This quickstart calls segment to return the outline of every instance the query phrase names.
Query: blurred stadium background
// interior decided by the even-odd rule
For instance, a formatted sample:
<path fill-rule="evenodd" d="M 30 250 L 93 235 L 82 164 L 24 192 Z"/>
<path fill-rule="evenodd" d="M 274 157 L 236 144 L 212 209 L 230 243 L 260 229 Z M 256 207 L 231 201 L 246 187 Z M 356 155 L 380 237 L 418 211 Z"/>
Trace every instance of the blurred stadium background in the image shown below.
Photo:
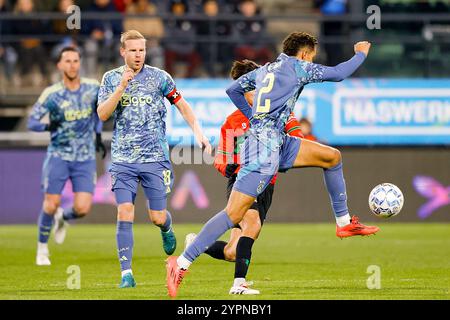
<path fill-rule="evenodd" d="M 263 64 L 277 56 L 282 39 L 293 30 L 307 31 L 317 36 L 320 43 L 317 62 L 333 66 L 352 55 L 354 42 L 367 39 L 373 43 L 368 60 L 352 78 L 341 83 L 309 85 L 296 106 L 296 117 L 308 119 L 312 125 L 312 134 L 317 140 L 340 148 L 343 153 L 351 210 L 361 215 L 365 220 L 374 219 L 368 212 L 367 198 L 370 191 L 377 183 L 390 182 L 399 186 L 405 194 L 405 205 L 402 213 L 391 221 L 450 221 L 450 59 L 450 1 L 392 0 L 368 1 L 357 0 L 325 1 L 301 0 L 210 1 L 85 0 L 0 0 L 0 224 L 35 223 L 41 206 L 40 178 L 42 164 L 49 139 L 48 134 L 26 132 L 26 118 L 33 104 L 46 86 L 59 80 L 54 61 L 58 49 L 67 45 L 79 46 L 83 54 L 83 75 L 100 80 L 104 71 L 122 63 L 117 46 L 120 33 L 127 29 L 138 29 L 148 38 L 147 63 L 167 70 L 175 77 L 178 87 L 193 107 L 207 134 L 217 143 L 220 125 L 234 108 L 223 91 L 229 81 L 227 72 L 233 59 L 249 58 Z M 176 179 L 168 207 L 175 214 L 175 222 L 203 222 L 224 205 L 226 181 L 208 164 L 201 160 L 201 152 L 193 147 L 191 134 L 179 114 L 170 107 L 167 119 Z M 333 222 L 320 169 L 304 169 L 280 176 L 268 222 Z M 108 161 L 98 160 L 98 181 L 92 213 L 80 223 L 114 223 L 116 218 L 114 199 L 109 189 Z M 66 9 L 74 4 L 81 8 L 81 30 L 68 30 Z M 381 29 L 368 29 L 366 23 L 370 15 L 365 10 L 371 5 L 377 5 L 381 10 Z M 137 197 L 137 222 L 147 221 L 143 193 Z M 66 185 L 63 197 L 63 206 L 71 206 L 71 185 Z M 104 139 L 111 139 L 112 120 L 104 125 Z"/>

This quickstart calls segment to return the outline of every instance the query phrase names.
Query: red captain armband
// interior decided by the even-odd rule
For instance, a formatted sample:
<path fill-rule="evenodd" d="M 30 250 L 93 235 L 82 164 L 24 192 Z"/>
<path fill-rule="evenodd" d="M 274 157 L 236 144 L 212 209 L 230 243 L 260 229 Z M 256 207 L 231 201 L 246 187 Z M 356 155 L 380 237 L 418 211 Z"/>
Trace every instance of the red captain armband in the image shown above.
<path fill-rule="evenodd" d="M 172 104 L 176 104 L 181 98 L 181 94 L 175 87 L 166 97 L 169 101 Z"/>

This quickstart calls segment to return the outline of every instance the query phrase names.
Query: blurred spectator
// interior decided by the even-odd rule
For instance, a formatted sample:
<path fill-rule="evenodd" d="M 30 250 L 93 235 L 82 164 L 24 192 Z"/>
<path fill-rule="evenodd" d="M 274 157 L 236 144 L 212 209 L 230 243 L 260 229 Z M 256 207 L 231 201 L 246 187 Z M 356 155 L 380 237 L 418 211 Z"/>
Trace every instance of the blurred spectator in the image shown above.
<path fill-rule="evenodd" d="M 3 72 L 8 82 L 12 80 L 13 73 L 14 71 L 14 67 L 17 61 L 17 54 L 9 42 L 5 41 L 0 41 L 0 65 L 3 65 Z M 11 36 L 11 22 L 7 20 L 0 20 L 0 40 L 3 40 L 3 35 L 7 35 Z M 8 12 L 10 8 L 9 4 L 7 0 L 0 0 L 0 13 L 4 13 Z"/>
<path fill-rule="evenodd" d="M 203 41 L 198 44 L 199 52 L 202 58 L 203 65 L 210 76 L 216 76 L 215 63 L 213 62 L 219 62 L 220 72 L 223 75 L 227 73 L 231 66 L 233 47 L 231 43 L 223 42 L 222 43 L 210 41 L 204 42 Z M 219 11 L 219 3 L 215 0 L 203 0 L 203 14 L 212 20 L 201 20 L 197 25 L 197 34 L 205 38 L 209 36 L 216 37 L 217 40 L 228 40 L 232 35 L 232 27 L 230 22 L 217 19 Z"/>
<path fill-rule="evenodd" d="M 319 8 L 321 13 L 326 16 L 335 16 L 342 15 L 347 13 L 347 0 L 314 0 L 314 4 L 316 8 Z M 343 48 L 342 43 L 328 43 L 326 42 L 323 44 L 324 50 L 327 54 L 326 65 L 334 66 L 342 62 L 345 58 L 345 54 Z M 344 29 L 347 24 L 337 20 L 335 21 L 323 21 L 321 25 L 321 36 L 329 37 L 333 37 L 342 36 L 348 34 Z"/>
<path fill-rule="evenodd" d="M 124 30 L 138 30 L 147 40 L 147 62 L 151 65 L 163 69 L 164 67 L 164 51 L 159 43 L 164 35 L 164 26 L 161 18 L 157 16 L 151 17 L 133 17 L 127 16 L 124 21 Z M 136 0 L 127 8 L 127 14 L 134 14 L 156 15 L 158 9 L 155 4 L 147 0 Z"/>
<path fill-rule="evenodd" d="M 15 14 L 20 16 L 20 19 L 11 21 L 11 34 L 14 34 L 19 40 L 16 44 L 19 60 L 20 81 L 23 85 L 27 85 L 31 84 L 36 85 L 41 85 L 45 86 L 49 83 L 49 79 L 47 71 L 47 54 L 38 35 L 46 34 L 47 26 L 40 20 L 30 19 L 26 16 L 34 12 L 34 2 L 31 0 L 17 0 L 14 10 Z M 32 78 L 36 75 L 39 77 L 39 74 L 32 73 L 34 65 L 38 66 L 40 73 L 40 78 Z"/>
<path fill-rule="evenodd" d="M 203 1 L 201 0 L 188 0 L 186 1 L 188 8 L 189 6 L 189 12 L 192 13 L 199 13 L 203 12 Z"/>
<path fill-rule="evenodd" d="M 181 60 L 187 63 L 187 68 L 185 77 L 193 77 L 201 61 L 200 57 L 196 49 L 196 45 L 195 41 L 196 35 L 196 30 L 194 24 L 185 18 L 185 14 L 188 10 L 187 3 L 182 0 L 171 1 L 170 6 L 170 12 L 174 15 L 166 22 L 166 36 L 164 40 L 165 46 L 165 55 L 166 71 L 172 75 L 174 75 L 174 71 L 175 63 Z"/>
<path fill-rule="evenodd" d="M 229 9 L 231 8 L 233 9 L 237 7 L 235 3 L 241 1 L 239 0 L 216 0 L 217 3 L 220 8 L 220 12 L 223 13 L 231 13 L 234 11 Z M 187 4 L 190 9 L 189 12 L 192 13 L 200 13 L 204 12 L 204 6 L 205 0 L 187 0 Z"/>
<path fill-rule="evenodd" d="M 273 58 L 273 55 L 270 43 L 272 42 L 266 31 L 266 22 L 254 0 L 242 0 L 238 7 L 238 12 L 242 15 L 243 19 L 236 22 L 235 26 L 236 30 L 239 35 L 239 43 L 235 50 L 236 60 L 250 59 L 260 64 L 264 64 Z"/>
<path fill-rule="evenodd" d="M 311 140 L 313 141 L 317 141 L 317 139 L 314 134 L 313 136 L 312 129 L 312 125 L 310 121 L 306 118 L 301 118 L 299 121 L 301 130 L 303 134 L 305 139 Z"/>
<path fill-rule="evenodd" d="M 92 4 L 93 0 L 76 0 L 76 5 L 80 7 L 82 11 L 83 10 L 87 10 Z"/>
<path fill-rule="evenodd" d="M 239 6 L 242 1 L 243 0 L 221 0 L 225 8 L 225 11 L 228 13 L 239 13 Z"/>
<path fill-rule="evenodd" d="M 37 0 L 34 4 L 34 11 L 39 12 L 52 12 L 56 8 L 58 4 L 58 0 L 49 0 L 41 1 Z"/>
<path fill-rule="evenodd" d="M 131 4 L 132 6 L 133 0 L 113 0 L 114 5 L 117 11 L 122 12 L 122 13 L 127 12 L 128 9 Z"/>
<path fill-rule="evenodd" d="M 101 63 L 104 69 L 108 69 L 119 61 L 120 56 L 118 52 L 119 48 L 119 43 L 118 38 L 122 32 L 122 18 L 109 18 L 104 19 L 86 19 L 82 21 L 82 33 L 89 35 L 90 37 L 85 43 L 84 47 L 86 66 L 90 76 L 95 76 L 97 72 L 97 63 Z M 107 14 L 118 13 L 113 3 L 109 0 L 94 0 L 94 3 L 86 10 L 90 13 Z"/>

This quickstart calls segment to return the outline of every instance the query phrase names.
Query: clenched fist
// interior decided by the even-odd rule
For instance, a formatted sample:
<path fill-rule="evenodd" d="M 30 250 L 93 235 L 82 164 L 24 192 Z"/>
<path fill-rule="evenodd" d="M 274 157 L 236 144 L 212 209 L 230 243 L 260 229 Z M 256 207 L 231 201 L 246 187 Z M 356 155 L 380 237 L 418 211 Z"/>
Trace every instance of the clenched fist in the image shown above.
<path fill-rule="evenodd" d="M 122 77 L 120 84 L 120 87 L 124 90 L 125 90 L 128 84 L 134 77 L 134 72 L 131 68 L 127 67 L 125 71 L 123 72 Z"/>
<path fill-rule="evenodd" d="M 367 41 L 360 41 L 362 42 L 358 42 L 354 45 L 354 49 L 355 53 L 360 52 L 364 53 L 367 58 L 371 45 L 371 43 Z"/>

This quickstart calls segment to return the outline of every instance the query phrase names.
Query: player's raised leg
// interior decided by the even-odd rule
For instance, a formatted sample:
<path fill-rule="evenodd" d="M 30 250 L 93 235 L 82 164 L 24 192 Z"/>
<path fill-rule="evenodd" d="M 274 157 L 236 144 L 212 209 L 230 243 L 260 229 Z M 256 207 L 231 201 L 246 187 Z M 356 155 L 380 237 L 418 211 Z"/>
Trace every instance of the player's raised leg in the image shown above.
<path fill-rule="evenodd" d="M 341 153 L 336 149 L 316 142 L 303 139 L 299 142 L 293 138 L 288 138 L 286 148 L 289 148 L 289 144 L 300 144 L 293 166 L 294 167 L 320 167 L 324 169 L 324 179 L 336 220 L 336 235 L 342 238 L 357 235 L 369 235 L 377 232 L 380 228 L 373 226 L 366 226 L 360 223 L 356 216 L 350 218 L 347 202 L 347 197 L 346 186 L 343 171 L 343 167 Z"/>

